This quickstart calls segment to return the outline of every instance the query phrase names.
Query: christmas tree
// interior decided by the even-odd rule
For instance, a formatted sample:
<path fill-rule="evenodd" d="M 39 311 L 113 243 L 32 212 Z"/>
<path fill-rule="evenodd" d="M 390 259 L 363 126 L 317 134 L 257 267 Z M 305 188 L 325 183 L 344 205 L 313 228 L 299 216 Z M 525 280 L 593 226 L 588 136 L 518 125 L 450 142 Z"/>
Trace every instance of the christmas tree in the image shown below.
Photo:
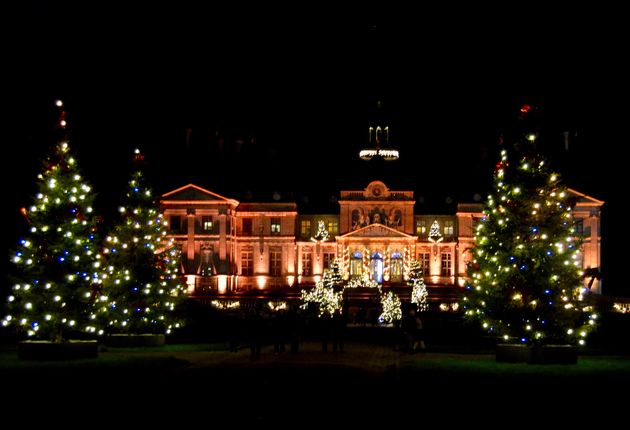
<path fill-rule="evenodd" d="M 57 126 L 62 136 L 49 157 L 45 160 L 43 170 L 37 177 L 38 192 L 30 208 L 22 210 L 30 226 L 28 237 L 22 238 L 12 257 L 16 272 L 11 276 L 13 283 L 12 292 L 8 299 L 8 313 L 2 321 L 3 326 L 15 325 L 29 336 L 56 341 L 67 340 L 69 336 L 81 332 L 94 333 L 96 329 L 93 323 L 92 304 L 98 301 L 98 274 L 99 260 L 96 244 L 96 220 L 92 208 L 94 194 L 91 187 L 83 178 L 67 141 L 65 114 L 62 103 L 58 100 L 57 105 L 61 112 Z"/>
<path fill-rule="evenodd" d="M 318 307 L 318 317 L 331 317 L 336 313 L 341 314 L 343 309 L 343 291 L 335 291 L 334 286 L 327 286 L 324 281 L 318 281 L 313 289 L 309 291 L 305 290 L 301 290 L 301 299 L 303 303 L 300 307 L 307 310 L 309 303 L 315 303 Z"/>
<path fill-rule="evenodd" d="M 379 320 L 383 321 L 390 324 L 402 319 L 402 307 L 401 302 L 397 295 L 390 291 L 384 294 L 381 294 L 380 298 L 383 309 L 382 313 L 379 317 Z"/>
<path fill-rule="evenodd" d="M 151 189 L 146 185 L 140 165 L 145 157 L 136 149 L 134 160 L 136 168 L 129 182 L 126 198 L 126 206 L 120 207 L 121 221 L 107 238 L 104 253 L 107 257 L 108 275 L 103 281 L 103 295 L 107 297 L 107 302 L 100 308 L 99 317 L 108 332 L 135 333 L 169 333 L 180 324 L 176 311 L 185 296 L 184 287 L 178 276 L 179 252 L 172 241 L 166 240 L 166 223 L 153 197 Z"/>
<path fill-rule="evenodd" d="M 588 302 L 587 291 L 582 284 L 579 254 L 580 244 L 575 235 L 572 213 L 573 202 L 570 194 L 561 183 L 559 175 L 551 171 L 543 159 L 535 153 L 533 142 L 535 135 L 529 135 L 516 142 L 513 159 L 508 157 L 508 149 L 503 149 L 494 176 L 494 191 L 485 203 L 484 216 L 476 227 L 473 257 L 468 272 L 472 283 L 467 285 L 463 303 L 466 317 L 479 322 L 491 334 L 526 344 L 570 343 L 583 345 L 588 332 L 594 327 L 597 316 Z"/>
<path fill-rule="evenodd" d="M 335 258 L 331 263 L 329 269 L 325 270 L 324 275 L 324 281 L 327 286 L 337 287 L 342 285 L 342 277 L 341 275 L 338 261 Z"/>
<path fill-rule="evenodd" d="M 422 276 L 422 268 L 419 261 L 413 260 L 410 265 L 407 285 L 412 287 L 411 298 L 411 303 L 416 304 L 418 311 L 424 311 L 428 310 L 428 302 L 427 304 L 428 294 L 427 289 Z"/>

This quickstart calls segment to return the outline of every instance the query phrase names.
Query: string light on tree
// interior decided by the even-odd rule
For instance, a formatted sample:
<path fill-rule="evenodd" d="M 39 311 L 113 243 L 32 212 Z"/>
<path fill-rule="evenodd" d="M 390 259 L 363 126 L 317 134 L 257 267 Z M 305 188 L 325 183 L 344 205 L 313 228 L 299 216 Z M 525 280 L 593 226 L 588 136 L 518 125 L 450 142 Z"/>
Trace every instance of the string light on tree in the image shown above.
<path fill-rule="evenodd" d="M 410 265 L 407 284 L 408 286 L 412 287 L 411 298 L 411 303 L 415 304 L 419 312 L 428 310 L 428 292 L 422 274 L 422 268 L 420 262 L 417 260 L 413 260 Z"/>
<path fill-rule="evenodd" d="M 185 298 L 185 288 L 178 275 L 180 253 L 173 241 L 165 239 L 167 223 L 154 200 L 151 189 L 146 186 L 141 166 L 144 157 L 139 150 L 135 150 L 133 159 L 136 166 L 128 185 L 126 196 L 126 205 L 119 208 L 121 220 L 108 237 L 103 251 L 107 258 L 108 273 L 103 282 L 99 319 L 108 333 L 169 333 L 183 323 L 176 312 Z"/>
<path fill-rule="evenodd" d="M 60 137 L 53 151 L 44 162 L 42 171 L 37 177 L 38 192 L 33 203 L 21 211 L 30 227 L 30 235 L 19 242 L 12 259 L 15 266 L 12 291 L 8 299 L 8 313 L 2 320 L 2 326 L 16 325 L 23 333 L 36 338 L 61 341 L 78 331 L 94 333 L 98 330 L 93 324 L 93 305 L 97 298 L 100 280 L 98 274 L 99 256 L 96 250 L 96 218 L 92 210 L 93 195 L 91 186 L 84 181 L 69 146 L 65 129 L 67 124 L 62 101 L 56 101 L 59 112 L 56 128 Z"/>
<path fill-rule="evenodd" d="M 324 242 L 329 240 L 329 233 L 326 227 L 324 220 L 319 220 L 318 223 L 318 228 L 317 232 L 315 236 L 311 238 L 312 241 L 317 242 Z"/>
<path fill-rule="evenodd" d="M 389 324 L 391 324 L 402 319 L 402 309 L 401 302 L 397 295 L 390 291 L 381 296 L 381 303 L 383 310 L 380 316 L 379 315 L 379 320 L 383 321 Z"/>
<path fill-rule="evenodd" d="M 595 326 L 597 315 L 589 304 L 589 295 L 581 281 L 581 272 L 577 262 L 581 244 L 579 239 L 573 237 L 574 229 L 572 210 L 574 202 L 561 182 L 558 174 L 551 171 L 544 161 L 535 153 L 530 134 L 525 134 L 512 151 L 518 162 L 510 163 L 508 149 L 503 149 L 494 174 L 494 193 L 488 197 L 484 210 L 484 215 L 475 232 L 474 258 L 467 271 L 472 282 L 466 286 L 463 304 L 466 318 L 479 322 L 489 333 L 526 344 L 544 344 L 559 343 L 584 344 L 585 337 Z M 532 108 L 526 108 L 525 114 Z"/>

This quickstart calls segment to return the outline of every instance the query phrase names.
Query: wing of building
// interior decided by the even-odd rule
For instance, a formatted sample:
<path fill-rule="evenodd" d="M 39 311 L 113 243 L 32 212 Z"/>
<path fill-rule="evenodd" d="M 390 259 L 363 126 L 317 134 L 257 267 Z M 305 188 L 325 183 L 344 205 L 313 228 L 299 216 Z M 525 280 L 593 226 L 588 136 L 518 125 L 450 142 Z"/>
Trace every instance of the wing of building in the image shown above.
<path fill-rule="evenodd" d="M 398 292 L 405 291 L 405 278 L 411 261 L 416 258 L 421 264 L 432 301 L 454 299 L 456 289 L 465 283 L 469 251 L 474 244 L 473 231 L 475 224 L 482 216 L 482 204 L 458 204 L 456 213 L 418 214 L 414 212 L 414 191 L 390 190 L 382 181 L 372 181 L 364 190 L 340 191 L 339 214 L 299 215 L 296 203 L 242 203 L 191 184 L 164 194 L 161 202 L 170 226 L 170 234 L 182 248 L 182 271 L 186 276 L 190 295 L 197 298 L 228 297 L 254 293 L 283 292 L 290 295 L 298 292 L 298 286 L 313 285 L 336 258 L 339 262 L 343 278 L 366 277 Z M 582 267 L 587 268 L 600 268 L 600 210 L 604 202 L 570 189 L 577 201 L 574 213 L 577 220 L 577 234 L 583 237 Z M 597 279 L 590 288 L 599 294 L 601 287 Z"/>

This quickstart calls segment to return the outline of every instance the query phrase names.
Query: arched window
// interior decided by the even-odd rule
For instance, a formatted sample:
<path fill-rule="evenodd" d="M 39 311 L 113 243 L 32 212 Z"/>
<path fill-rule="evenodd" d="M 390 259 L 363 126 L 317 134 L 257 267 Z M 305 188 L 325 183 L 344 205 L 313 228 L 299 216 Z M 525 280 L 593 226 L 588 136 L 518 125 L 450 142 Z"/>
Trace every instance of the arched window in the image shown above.
<path fill-rule="evenodd" d="M 392 253 L 390 257 L 390 278 L 391 282 L 402 282 L 403 278 L 403 259 L 401 253 L 396 251 L 396 252 Z"/>
<path fill-rule="evenodd" d="M 382 283 L 383 275 L 383 258 L 381 254 L 377 252 L 371 255 L 370 267 L 370 271 L 371 279 L 379 283 Z"/>
<path fill-rule="evenodd" d="M 354 252 L 351 256 L 350 261 L 350 277 L 361 277 L 362 273 L 363 265 L 363 257 L 362 253 L 358 252 Z"/>

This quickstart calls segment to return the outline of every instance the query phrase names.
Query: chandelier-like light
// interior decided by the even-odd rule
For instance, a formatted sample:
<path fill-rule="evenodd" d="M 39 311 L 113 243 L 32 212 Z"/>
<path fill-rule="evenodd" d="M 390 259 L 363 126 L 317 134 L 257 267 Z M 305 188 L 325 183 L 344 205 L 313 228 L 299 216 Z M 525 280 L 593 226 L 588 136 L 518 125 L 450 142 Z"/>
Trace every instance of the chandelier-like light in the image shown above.
<path fill-rule="evenodd" d="M 384 149 L 380 147 L 381 140 L 384 138 L 385 142 L 388 143 L 389 137 L 389 127 L 382 128 L 378 125 L 375 129 L 374 127 L 369 127 L 369 140 L 371 143 L 374 139 L 375 144 L 375 148 L 371 149 L 363 149 L 358 153 L 361 159 L 368 161 L 375 157 L 379 157 L 387 161 L 397 160 L 399 157 L 399 151 L 394 149 Z"/>

